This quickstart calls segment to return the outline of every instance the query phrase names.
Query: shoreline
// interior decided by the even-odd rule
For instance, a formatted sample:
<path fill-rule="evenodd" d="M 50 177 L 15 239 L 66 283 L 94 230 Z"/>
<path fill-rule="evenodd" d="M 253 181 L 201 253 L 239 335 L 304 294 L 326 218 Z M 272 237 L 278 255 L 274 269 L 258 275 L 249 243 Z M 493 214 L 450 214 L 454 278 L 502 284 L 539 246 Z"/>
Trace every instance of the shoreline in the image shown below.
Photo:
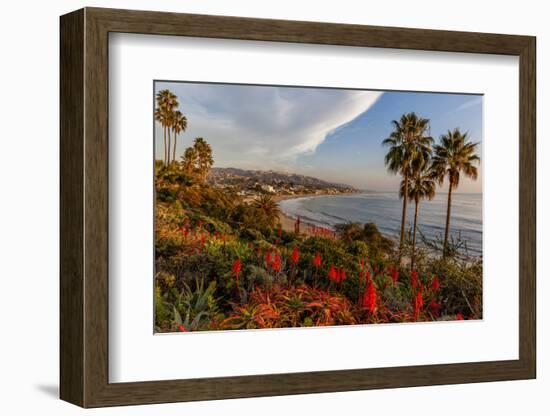
<path fill-rule="evenodd" d="M 306 221 L 300 216 L 300 234 L 308 236 L 318 236 L 320 232 L 327 232 L 334 238 L 338 238 L 335 234 L 334 229 L 329 225 L 319 225 L 315 223 Z M 328 196 L 339 196 L 354 195 L 358 193 L 341 193 L 339 194 L 312 194 L 290 195 L 276 195 L 273 198 L 277 203 L 284 200 Z M 280 205 L 279 206 L 280 210 L 279 219 L 282 229 L 288 232 L 294 232 L 294 227 L 296 219 L 297 218 L 283 211 Z M 439 255 L 439 251 L 418 242 L 418 248 L 423 247 L 423 248 L 429 256 Z M 380 231 L 383 236 L 393 241 L 396 246 L 399 244 L 399 238 L 393 235 Z M 478 259 L 482 257 L 474 251 L 469 253 L 468 257 L 472 259 Z M 403 256 L 403 263 L 406 264 L 411 260 L 407 256 Z"/>
<path fill-rule="evenodd" d="M 300 233 L 309 236 L 313 236 L 318 235 L 319 230 L 326 230 L 325 232 L 335 233 L 330 227 L 324 227 L 304 220 L 300 217 Z M 296 218 L 283 211 L 279 204 L 280 212 L 279 221 L 283 230 L 287 232 L 294 232 L 294 227 L 296 220 Z M 289 195 L 277 195 L 273 197 L 274 201 L 279 202 L 285 200 L 327 196 L 336 196 L 352 194 L 353 193 L 342 193 L 338 194 L 311 194 Z"/>
<path fill-rule="evenodd" d="M 322 227 L 318 225 L 305 221 L 300 218 L 300 235 L 313 236 L 323 236 L 333 238 L 337 238 L 335 231 L 326 227 Z M 287 232 L 294 232 L 294 228 L 296 219 L 282 212 L 279 215 L 279 222 L 283 230 Z"/>
<path fill-rule="evenodd" d="M 334 196 L 355 195 L 359 193 L 360 192 L 341 192 L 343 193 L 333 194 L 319 194 L 311 193 L 295 195 L 275 195 L 272 197 L 275 202 L 279 202 L 284 200 L 297 199 L 304 198 L 317 197 Z"/>

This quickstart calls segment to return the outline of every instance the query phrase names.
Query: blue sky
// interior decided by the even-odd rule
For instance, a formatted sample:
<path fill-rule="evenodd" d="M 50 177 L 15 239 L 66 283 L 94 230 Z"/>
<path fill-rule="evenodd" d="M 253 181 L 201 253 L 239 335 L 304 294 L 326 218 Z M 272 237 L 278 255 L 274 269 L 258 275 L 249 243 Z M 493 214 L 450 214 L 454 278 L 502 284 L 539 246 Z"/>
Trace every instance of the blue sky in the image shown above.
<path fill-rule="evenodd" d="M 472 140 L 482 143 L 482 95 L 332 89 L 168 82 L 155 82 L 155 92 L 167 88 L 176 94 L 180 102 L 180 109 L 188 119 L 188 130 L 178 137 L 177 155 L 181 155 L 195 137 L 204 137 L 213 147 L 215 166 L 251 169 L 271 169 L 304 174 L 335 182 L 345 183 L 361 189 L 392 191 L 398 188 L 399 177 L 389 174 L 384 165 L 384 156 L 387 149 L 380 144 L 392 131 L 391 120 L 398 119 L 404 113 L 413 111 L 422 117 L 430 119 L 431 136 L 437 141 L 440 135 L 456 127 L 468 132 Z M 478 181 L 462 179 L 458 192 L 481 192 L 481 166 Z M 156 122 L 156 157 L 162 158 L 162 130 Z"/>

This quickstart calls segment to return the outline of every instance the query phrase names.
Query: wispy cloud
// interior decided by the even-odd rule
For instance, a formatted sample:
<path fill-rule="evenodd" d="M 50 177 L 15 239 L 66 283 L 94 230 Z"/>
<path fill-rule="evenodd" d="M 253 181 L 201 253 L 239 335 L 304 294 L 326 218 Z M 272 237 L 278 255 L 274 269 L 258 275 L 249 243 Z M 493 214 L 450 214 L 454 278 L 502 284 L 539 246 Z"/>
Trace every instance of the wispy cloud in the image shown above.
<path fill-rule="evenodd" d="M 476 96 L 470 100 L 463 103 L 457 107 L 453 110 L 450 112 L 457 112 L 462 111 L 475 106 L 481 105 L 483 97 L 481 96 Z"/>
<path fill-rule="evenodd" d="M 182 137 L 181 151 L 195 137 L 205 137 L 212 145 L 216 152 L 216 161 L 218 165 L 228 165 L 237 161 L 240 166 L 254 168 L 284 168 L 287 163 L 291 163 L 297 156 L 314 152 L 330 133 L 349 123 L 373 106 L 382 94 L 382 92 L 327 89 L 314 89 L 274 87 L 258 87 L 231 85 L 171 83 L 158 85 L 159 89 L 168 87 L 180 98 L 182 112 L 187 116 L 189 127 Z"/>

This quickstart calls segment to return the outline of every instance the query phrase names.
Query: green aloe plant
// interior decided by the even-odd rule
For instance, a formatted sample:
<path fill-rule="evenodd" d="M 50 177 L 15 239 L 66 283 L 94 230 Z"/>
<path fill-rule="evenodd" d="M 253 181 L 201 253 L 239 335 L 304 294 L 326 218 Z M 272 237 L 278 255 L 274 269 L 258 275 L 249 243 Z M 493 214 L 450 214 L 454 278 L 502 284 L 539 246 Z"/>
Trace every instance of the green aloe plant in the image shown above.
<path fill-rule="evenodd" d="M 195 287 L 193 290 L 190 285 L 185 282 L 182 290 L 176 297 L 173 307 L 174 323 L 182 326 L 186 331 L 195 331 L 205 328 L 211 320 L 218 312 L 217 301 L 215 297 L 216 281 L 211 281 L 207 287 L 203 279 L 196 278 L 195 281 Z"/>

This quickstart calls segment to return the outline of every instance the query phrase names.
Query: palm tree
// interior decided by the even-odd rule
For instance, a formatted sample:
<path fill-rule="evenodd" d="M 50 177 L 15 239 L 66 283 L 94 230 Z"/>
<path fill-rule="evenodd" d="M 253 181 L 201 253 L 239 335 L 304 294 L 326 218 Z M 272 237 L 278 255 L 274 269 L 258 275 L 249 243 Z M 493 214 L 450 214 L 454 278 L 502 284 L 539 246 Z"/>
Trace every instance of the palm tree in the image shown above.
<path fill-rule="evenodd" d="M 408 187 L 408 199 L 415 202 L 415 207 L 413 231 L 411 266 L 411 270 L 415 268 L 416 246 L 417 224 L 420 201 L 424 199 L 432 200 L 435 195 L 435 182 L 429 164 L 425 163 L 423 167 L 417 171 L 412 173 Z M 405 181 L 402 179 L 400 189 L 400 197 L 404 198 L 405 194 Z"/>
<path fill-rule="evenodd" d="M 403 195 L 408 195 L 408 189 L 411 173 L 422 167 L 431 156 L 433 139 L 429 135 L 429 120 L 418 117 L 414 112 L 406 114 L 402 115 L 399 121 L 393 120 L 394 131 L 383 141 L 383 145 L 391 147 L 385 157 L 385 164 L 389 172 L 396 174 L 400 174 L 403 178 L 404 184 Z M 405 235 L 405 230 L 407 206 L 408 198 L 403 197 L 402 217 L 401 222 L 399 253 L 399 262 L 401 259 L 402 251 Z"/>
<path fill-rule="evenodd" d="M 172 163 L 171 162 L 170 158 L 171 140 L 171 134 L 170 128 L 172 128 L 177 121 L 176 115 L 176 111 L 179 105 L 178 101 L 177 96 L 170 91 L 169 94 L 170 101 L 170 105 L 168 109 L 168 119 L 170 124 L 168 130 L 168 164 Z"/>
<path fill-rule="evenodd" d="M 183 155 L 181 156 L 182 160 L 182 168 L 184 172 L 191 176 L 195 176 L 197 174 L 198 156 L 197 151 L 195 147 L 188 147 L 185 151 Z"/>
<path fill-rule="evenodd" d="M 164 164 L 166 164 L 167 156 L 167 138 L 166 134 L 168 123 L 166 118 L 165 103 L 167 99 L 166 92 L 167 94 L 168 90 L 163 90 L 157 93 L 156 99 L 157 103 L 157 107 L 154 114 L 155 120 L 159 122 L 163 128 L 164 148 Z"/>
<path fill-rule="evenodd" d="M 175 115 L 174 111 L 171 110 L 166 113 L 167 127 L 167 165 L 170 165 L 171 161 L 170 156 L 172 155 L 170 154 L 171 148 L 171 133 L 175 120 Z"/>
<path fill-rule="evenodd" d="M 185 116 L 177 109 L 174 113 L 174 123 L 172 124 L 172 128 L 174 136 L 173 154 L 172 161 L 173 163 L 176 159 L 177 135 L 183 132 L 187 129 L 187 120 Z"/>
<path fill-rule="evenodd" d="M 280 209 L 277 203 L 268 195 L 263 195 L 254 200 L 252 204 L 255 209 L 259 211 L 259 216 L 258 220 L 262 220 L 265 221 L 265 225 L 272 227 L 279 221 Z"/>
<path fill-rule="evenodd" d="M 212 150 L 210 145 L 201 137 L 197 137 L 194 141 L 194 145 L 193 146 L 196 150 L 198 158 L 198 164 L 197 168 L 199 177 L 203 182 L 206 178 L 207 174 L 214 162 L 212 155 Z"/>
<path fill-rule="evenodd" d="M 194 140 L 193 146 L 187 148 L 182 156 L 182 169 L 188 174 L 197 178 L 202 182 L 204 182 L 209 171 L 214 162 L 212 155 L 212 148 L 203 138 L 199 137 Z"/>
<path fill-rule="evenodd" d="M 169 150 L 170 148 L 170 129 L 172 126 L 173 118 L 173 112 L 178 106 L 177 96 L 173 94 L 170 90 L 165 89 L 158 92 L 156 96 L 157 107 L 155 110 L 155 119 L 163 126 L 164 140 L 164 163 L 168 165 L 170 156 Z M 167 133 L 168 135 L 168 142 L 167 139 Z"/>
<path fill-rule="evenodd" d="M 472 179 L 476 180 L 478 172 L 474 164 L 479 163 L 479 157 L 476 153 L 478 144 L 469 141 L 468 133 L 462 133 L 459 128 L 457 128 L 440 137 L 440 144 L 434 146 L 434 157 L 432 163 L 432 170 L 434 178 L 442 185 L 446 177 L 449 182 L 447 208 L 447 213 L 444 238 L 443 251 L 444 257 L 448 252 L 448 242 L 450 226 L 451 209 L 452 201 L 452 191 L 458 187 L 461 173 Z"/>

